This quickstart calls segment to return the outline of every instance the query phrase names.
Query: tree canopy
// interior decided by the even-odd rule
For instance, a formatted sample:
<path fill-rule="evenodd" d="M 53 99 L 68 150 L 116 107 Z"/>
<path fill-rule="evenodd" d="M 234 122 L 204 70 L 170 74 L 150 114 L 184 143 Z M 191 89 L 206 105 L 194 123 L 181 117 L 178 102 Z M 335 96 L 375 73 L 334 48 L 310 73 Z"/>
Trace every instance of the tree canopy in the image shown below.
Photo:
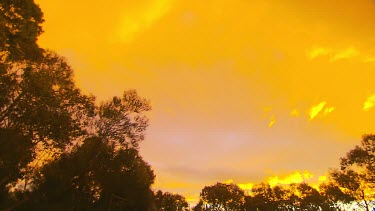
<path fill-rule="evenodd" d="M 122 97 L 115 97 L 97 105 L 93 96 L 82 93 L 73 80 L 73 70 L 62 57 L 52 51 L 41 49 L 37 44 L 37 38 L 42 33 L 43 13 L 33 0 L 20 1 L 16 0 L 4 1 L 0 0 L 0 145 L 0 208 L 23 210 L 33 209 L 42 210 L 60 209 L 79 210 L 105 209 L 120 210 L 148 210 L 153 205 L 153 193 L 151 189 L 155 176 L 151 168 L 138 153 L 139 143 L 144 139 L 148 121 L 145 112 L 151 109 L 150 102 L 139 96 L 135 90 L 125 91 Z M 37 161 L 47 159 L 41 155 L 46 151 L 52 152 L 48 156 L 49 162 L 40 163 Z M 21 180 L 24 188 L 17 188 Z"/>
<path fill-rule="evenodd" d="M 43 51 L 38 45 L 37 42 L 38 37 L 43 31 L 41 25 L 44 21 L 42 12 L 38 5 L 37 6 L 33 0 L 0 0 L 0 61 L 10 61 L 35 60 L 39 58 Z"/>
<path fill-rule="evenodd" d="M 203 188 L 200 196 L 203 203 L 197 205 L 203 210 L 223 210 L 227 211 L 234 210 L 242 210 L 245 197 L 244 191 L 234 184 L 217 183 L 217 184 L 211 186 L 207 186 Z"/>
<path fill-rule="evenodd" d="M 186 200 L 182 195 L 170 193 L 168 192 L 163 192 L 159 190 L 155 194 L 155 200 L 154 198 L 155 205 L 155 209 L 157 210 L 170 211 L 184 211 L 189 210 L 189 205 Z"/>

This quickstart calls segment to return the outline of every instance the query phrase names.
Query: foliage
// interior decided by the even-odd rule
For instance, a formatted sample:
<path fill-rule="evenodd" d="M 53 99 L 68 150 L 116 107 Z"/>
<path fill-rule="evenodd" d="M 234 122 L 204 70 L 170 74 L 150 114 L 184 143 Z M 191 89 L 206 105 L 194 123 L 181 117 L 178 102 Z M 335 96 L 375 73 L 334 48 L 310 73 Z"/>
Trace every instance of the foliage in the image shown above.
<path fill-rule="evenodd" d="M 10 61 L 34 60 L 41 56 L 43 50 L 37 46 L 37 38 L 42 32 L 43 14 L 38 5 L 35 4 L 33 0 L 0 0 L 0 60 L 4 62 L 5 58 Z"/>
<path fill-rule="evenodd" d="M 280 186 L 276 186 L 272 188 L 271 188 L 269 184 L 262 183 L 257 185 L 256 185 L 252 188 L 251 192 L 251 196 L 246 196 L 245 198 L 245 202 L 244 207 L 245 205 L 246 210 L 282 210 L 282 208 L 285 208 L 289 206 L 291 197 L 290 194 L 289 190 L 285 189 L 284 188 Z"/>
<path fill-rule="evenodd" d="M 76 148 L 70 153 L 62 154 L 60 158 L 44 166 L 35 179 L 33 185 L 34 192 L 30 196 L 30 201 L 24 205 L 25 209 L 44 210 L 61 209 L 70 210 L 103 210 L 107 209 L 116 210 L 148 210 L 152 204 L 152 192 L 150 187 L 153 182 L 155 177 L 151 168 L 139 155 L 136 149 L 128 149 L 114 150 L 114 146 L 108 144 L 100 138 L 91 138 L 86 140 L 82 146 Z"/>
<path fill-rule="evenodd" d="M 351 150 L 347 153 L 345 157 L 341 158 L 341 167 L 338 171 L 337 169 L 331 172 L 331 176 L 340 188 L 366 210 L 369 210 L 370 203 L 375 199 L 374 191 L 375 185 L 375 135 L 364 135 L 360 145 Z"/>
<path fill-rule="evenodd" d="M 94 105 L 94 97 L 85 95 L 76 87 L 73 78 L 73 71 L 63 58 L 52 52 L 41 49 L 37 44 L 37 38 L 42 33 L 43 13 L 33 0 L 0 0 L 0 145 L 0 198 L 1 204 L 10 209 L 25 207 L 39 209 L 102 209 L 107 206 L 112 209 L 143 210 L 150 206 L 153 196 L 150 186 L 155 178 L 150 166 L 138 155 L 139 142 L 143 140 L 145 131 L 148 125 L 148 120 L 144 113 L 152 108 L 147 100 L 140 98 L 134 90 L 124 92 L 122 97 L 116 97 L 98 106 Z M 37 156 L 39 152 L 47 149 L 58 152 L 48 165 L 28 167 Z M 8 194 L 9 184 L 14 185 L 22 178 L 25 184 L 23 189 Z"/>
<path fill-rule="evenodd" d="M 148 125 L 148 119 L 144 113 L 145 112 L 151 110 L 150 102 L 146 99 L 139 97 L 135 90 L 124 91 L 122 98 L 118 97 L 113 97 L 113 99 L 105 102 L 100 105 L 97 110 L 96 121 L 96 130 L 98 135 L 107 141 L 114 143 L 119 147 L 131 147 L 138 148 L 139 142 L 143 140 L 145 136 L 144 133 Z"/>
<path fill-rule="evenodd" d="M 0 128 L 2 132 L 0 141 L 4 150 L 1 159 L 3 163 L 17 163 L 17 165 L 3 165 L 1 172 L 7 172 L 0 175 L 0 183 L 2 191 L 6 191 L 5 188 L 7 184 L 15 182 L 27 174 L 26 167 L 37 155 L 36 151 L 45 148 L 54 148 L 63 150 L 68 145 L 72 143 L 77 138 L 87 134 L 85 127 L 90 115 L 93 115 L 93 98 L 81 94 L 79 89 L 75 85 L 73 79 L 73 71 L 62 58 L 52 52 L 47 51 L 40 62 L 14 63 L 6 68 L 6 73 L 0 75 Z M 15 136 L 6 135 L 6 133 L 13 133 Z"/>
<path fill-rule="evenodd" d="M 155 200 L 155 206 L 156 210 L 173 211 L 180 211 L 189 210 L 189 206 L 184 196 L 178 194 L 174 194 L 167 192 L 164 193 L 160 190 L 155 193 L 155 197 L 154 202 Z"/>
<path fill-rule="evenodd" d="M 319 188 L 320 188 L 321 195 L 323 198 L 324 202 L 323 207 L 322 205 L 323 210 L 344 210 L 344 205 L 349 203 L 355 199 L 350 196 L 351 195 L 346 194 L 341 190 L 339 186 L 338 186 L 332 182 L 328 183 L 325 183 L 321 184 Z"/>
<path fill-rule="evenodd" d="M 242 210 L 245 196 L 244 191 L 234 184 L 217 183 L 217 184 L 211 186 L 207 186 L 202 189 L 200 196 L 207 211 L 208 210 L 223 210 L 227 211 L 232 210 Z"/>
<path fill-rule="evenodd" d="M 148 122 L 146 114 L 151 108 L 149 101 L 139 96 L 135 90 L 125 91 L 121 97 L 115 97 L 96 106 L 93 96 L 84 95 L 76 86 L 73 79 L 73 70 L 62 57 L 53 52 L 42 49 L 37 44 L 38 36 L 42 33 L 43 13 L 33 0 L 0 0 L 0 209 L 13 210 L 150 210 L 188 210 L 188 204 L 183 196 L 159 191 L 154 194 L 151 189 L 155 176 L 150 166 L 143 160 L 138 151 L 140 142 L 144 140 Z M 237 185 L 220 183 L 204 187 L 200 195 L 200 200 L 193 210 L 343 210 L 341 205 L 356 202 L 367 211 L 375 198 L 375 135 L 364 135 L 360 145 L 349 151 L 341 160 L 341 168 L 330 172 L 331 182 L 321 185 L 319 191 L 306 183 L 272 187 L 263 183 L 255 186 L 247 197 Z M 50 163 L 30 168 L 30 164 L 38 157 L 39 152 L 48 149 L 57 152 Z M 14 187 L 21 179 L 24 183 L 24 189 L 9 192 L 10 187 Z"/>

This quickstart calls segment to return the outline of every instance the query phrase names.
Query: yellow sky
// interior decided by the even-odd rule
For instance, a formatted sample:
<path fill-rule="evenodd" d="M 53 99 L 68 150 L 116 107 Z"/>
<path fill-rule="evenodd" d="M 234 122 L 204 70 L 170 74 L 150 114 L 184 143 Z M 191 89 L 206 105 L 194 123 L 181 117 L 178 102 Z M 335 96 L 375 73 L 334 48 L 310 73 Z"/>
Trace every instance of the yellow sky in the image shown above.
<path fill-rule="evenodd" d="M 76 81 L 85 92 L 94 94 L 101 100 L 121 94 L 123 90 L 133 88 L 152 101 L 151 125 L 146 139 L 141 146 L 141 153 L 153 167 L 157 175 L 156 188 L 181 193 L 194 199 L 202 188 L 215 182 L 231 179 L 241 184 L 257 183 L 267 178 L 308 171 L 316 175 L 324 175 L 328 168 L 338 165 L 339 157 L 360 140 L 362 134 L 374 132 L 373 121 L 375 116 L 375 4 L 372 0 L 342 1 L 312 0 L 217 0 L 213 1 L 187 0 L 115 0 L 104 3 L 96 0 L 37 0 L 45 14 L 44 34 L 40 38 L 41 46 L 55 50 L 66 57 L 75 70 Z"/>

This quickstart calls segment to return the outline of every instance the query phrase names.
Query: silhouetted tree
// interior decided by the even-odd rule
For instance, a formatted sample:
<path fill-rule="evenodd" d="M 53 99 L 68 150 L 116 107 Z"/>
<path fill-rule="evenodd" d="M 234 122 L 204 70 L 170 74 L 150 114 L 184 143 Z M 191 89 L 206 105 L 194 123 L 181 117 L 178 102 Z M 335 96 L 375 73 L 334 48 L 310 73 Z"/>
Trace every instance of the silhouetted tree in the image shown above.
<path fill-rule="evenodd" d="M 5 74 L 0 75 L 1 86 L 0 90 L 1 94 L 0 101 L 0 128 L 2 132 L 0 139 L 0 143 L 4 146 L 18 146 L 16 147 L 9 147 L 0 158 L 0 163 L 17 163 L 17 165 L 1 165 L 0 186 L 2 192 L 7 192 L 7 184 L 14 183 L 19 179 L 29 180 L 31 168 L 27 166 L 37 155 L 36 150 L 42 151 L 50 149 L 63 150 L 75 140 L 87 134 L 86 127 L 89 118 L 93 113 L 94 106 L 93 102 L 93 98 L 81 94 L 79 89 L 75 85 L 73 79 L 73 72 L 63 59 L 52 52 L 46 52 L 43 59 L 37 63 L 32 62 L 10 65 Z M 11 137 L 9 133 L 15 134 Z M 26 153 L 18 153 L 22 151 Z"/>
<path fill-rule="evenodd" d="M 348 152 L 345 157 L 341 158 L 341 166 L 340 170 L 335 170 L 331 172 L 331 176 L 337 184 L 341 187 L 344 192 L 348 194 L 357 201 L 359 205 L 366 209 L 368 211 L 371 203 L 375 198 L 374 192 L 375 190 L 375 135 L 364 135 L 362 139 L 361 144 Z"/>
<path fill-rule="evenodd" d="M 201 198 L 198 203 L 199 204 L 197 204 L 193 207 L 193 211 L 205 211 L 206 210 L 202 200 Z"/>
<path fill-rule="evenodd" d="M 30 138 L 24 135 L 17 130 L 0 128 L 0 179 L 1 177 L 0 185 L 0 209 L 9 206 L 12 202 L 7 185 L 11 182 L 16 182 L 19 177 L 23 174 L 22 169 L 29 163 L 33 156 L 32 143 Z"/>
<path fill-rule="evenodd" d="M 245 205 L 247 210 L 253 210 L 251 209 L 258 210 L 265 210 L 263 211 L 270 210 L 276 210 L 277 206 L 277 201 L 275 201 L 271 187 L 268 184 L 262 183 L 254 186 L 251 191 L 252 196 L 250 196 L 246 197 L 246 201 Z"/>
<path fill-rule="evenodd" d="M 329 183 L 325 183 L 321 184 L 319 188 L 320 190 L 321 196 L 323 197 L 324 203 L 322 206 L 323 211 L 324 210 L 330 210 L 334 211 L 341 210 L 345 210 L 344 205 L 348 204 L 354 200 L 350 195 L 346 194 L 335 184 L 331 182 Z"/>
<path fill-rule="evenodd" d="M 313 211 L 321 209 L 321 208 L 323 204 L 323 198 L 317 190 L 306 183 L 301 183 L 296 185 L 296 189 L 298 192 L 297 196 L 298 194 L 299 208 L 302 210 L 309 210 Z"/>
<path fill-rule="evenodd" d="M 289 210 L 290 207 L 294 207 L 294 203 L 291 200 L 294 196 L 292 192 L 288 189 L 286 189 L 280 186 L 276 186 L 271 188 L 269 184 L 261 183 L 253 187 L 251 191 L 251 195 L 245 197 L 245 206 L 246 210 L 258 210 L 262 211 L 281 210 Z"/>
<path fill-rule="evenodd" d="M 184 196 L 178 194 L 174 194 L 167 192 L 164 193 L 160 190 L 155 193 L 155 199 L 154 199 L 156 210 L 165 211 L 180 211 L 189 210 L 189 206 Z"/>
<path fill-rule="evenodd" d="M 97 109 L 97 114 L 94 120 L 95 124 L 95 130 L 96 134 L 108 142 L 114 143 L 116 146 L 128 148 L 133 147 L 138 148 L 139 142 L 143 140 L 145 135 L 145 131 L 148 125 L 148 119 L 144 113 L 151 109 L 150 102 L 146 99 L 140 97 L 135 90 L 130 90 L 124 92 L 122 97 L 113 97 L 113 99 L 102 103 Z"/>
<path fill-rule="evenodd" d="M 43 14 L 38 5 L 35 4 L 33 0 L 25 0 L 21 1 L 17 0 L 0 0 L 0 60 L 4 65 L 4 61 L 11 61 L 34 60 L 40 56 L 43 50 L 39 48 L 36 41 L 38 37 L 42 32 Z"/>
<path fill-rule="evenodd" d="M 153 193 L 150 187 L 153 183 L 155 176 L 149 165 L 139 156 L 138 152 L 135 148 L 115 150 L 115 146 L 107 143 L 100 138 L 91 138 L 84 141 L 83 145 L 74 149 L 71 153 L 63 153 L 60 158 L 42 167 L 39 173 L 33 181 L 33 192 L 29 194 L 29 201 L 22 206 L 26 210 L 101 210 L 150 210 L 152 207 Z"/>
<path fill-rule="evenodd" d="M 93 108 L 93 98 L 81 94 L 73 82 L 72 70 L 62 58 L 50 51 L 45 51 L 38 46 L 37 39 L 42 32 L 43 14 L 38 5 L 32 0 L 0 0 L 0 142 L 1 146 L 0 165 L 0 186 L 1 198 L 9 202 L 8 185 L 14 185 L 18 179 L 24 179 L 26 185 L 31 173 L 28 165 L 37 155 L 37 151 L 43 151 L 43 149 L 52 148 L 63 150 L 65 146 L 80 136 L 85 135 L 85 121 Z M 0 203 L 0 208 L 7 204 Z"/>
<path fill-rule="evenodd" d="M 53 52 L 40 49 L 36 41 L 42 30 L 43 14 L 33 0 L 0 0 L 0 145 L 0 208 L 13 209 L 39 209 L 43 210 L 70 209 L 148 210 L 152 206 L 153 193 L 150 188 L 155 176 L 150 167 L 138 154 L 139 142 L 143 140 L 145 131 L 148 125 L 148 119 L 143 112 L 151 109 L 149 101 L 139 97 L 134 89 L 123 93 L 123 97 L 116 97 L 97 106 L 94 105 L 94 97 L 83 95 L 73 82 L 73 71 L 63 58 Z M 31 167 L 30 163 L 38 157 L 40 151 L 53 151 L 52 162 L 43 166 L 35 165 Z M 24 179 L 24 189 L 8 193 L 9 185 L 15 185 L 19 179 Z"/>
<path fill-rule="evenodd" d="M 200 195 L 201 199 L 202 199 L 205 210 L 223 210 L 227 211 L 238 210 L 243 210 L 244 198 L 244 191 L 234 184 L 228 184 L 218 183 L 214 185 L 204 187 Z"/>

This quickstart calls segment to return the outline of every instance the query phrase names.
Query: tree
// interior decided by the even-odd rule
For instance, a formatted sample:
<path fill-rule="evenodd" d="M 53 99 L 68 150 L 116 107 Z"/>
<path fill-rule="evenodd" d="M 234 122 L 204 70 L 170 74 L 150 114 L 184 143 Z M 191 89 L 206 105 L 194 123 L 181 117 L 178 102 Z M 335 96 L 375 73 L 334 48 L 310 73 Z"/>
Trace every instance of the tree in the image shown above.
<path fill-rule="evenodd" d="M 200 199 L 198 204 L 197 204 L 193 207 L 193 211 L 205 211 L 206 210 L 203 203 L 202 199 Z"/>
<path fill-rule="evenodd" d="M 184 196 L 178 194 L 174 194 L 167 192 L 164 193 L 160 190 L 155 193 L 155 204 L 156 210 L 171 211 L 180 211 L 189 210 L 189 205 L 186 201 L 185 197 L 182 197 Z"/>
<path fill-rule="evenodd" d="M 346 194 L 348 194 L 357 201 L 359 205 L 363 207 L 368 211 L 370 204 L 375 198 L 374 192 L 375 184 L 375 135 L 364 135 L 362 139 L 361 144 L 348 152 L 345 157 L 341 157 L 341 167 L 338 171 L 337 169 L 331 172 L 331 176 L 333 179 Z"/>
<path fill-rule="evenodd" d="M 245 198 L 244 191 L 234 184 L 217 183 L 217 184 L 211 186 L 207 186 L 202 189 L 200 196 L 207 211 L 208 210 L 223 210 L 227 211 L 238 210 L 243 210 L 243 206 Z"/>
<path fill-rule="evenodd" d="M 124 91 L 122 98 L 118 97 L 113 97 L 113 99 L 102 103 L 97 109 L 97 114 L 94 121 L 96 122 L 94 129 L 98 135 L 108 142 L 111 142 L 115 144 L 119 147 L 123 147 L 127 148 L 131 147 L 138 148 L 139 142 L 143 140 L 145 136 L 145 131 L 148 125 L 148 119 L 144 113 L 152 109 L 151 108 L 150 102 L 146 99 L 139 97 L 135 90 Z"/>
<path fill-rule="evenodd" d="M 263 211 L 284 210 L 289 210 L 289 208 L 294 206 L 292 200 L 295 195 L 291 191 L 280 186 L 276 186 L 272 188 L 269 184 L 261 183 L 253 187 L 251 191 L 251 195 L 245 197 L 245 206 L 246 210 L 259 210 Z"/>
<path fill-rule="evenodd" d="M 22 206 L 26 210 L 32 209 L 37 210 L 135 210 L 147 210 L 151 209 L 153 197 L 153 193 L 151 189 L 155 176 L 149 165 L 139 156 L 138 152 L 135 148 L 115 150 L 115 146 L 107 143 L 100 138 L 90 138 L 85 140 L 83 145 L 74 149 L 71 153 L 62 154 L 60 158 L 42 167 L 40 172 L 34 180 L 33 185 L 34 192 L 29 195 L 30 200 Z"/>
<path fill-rule="evenodd" d="M 86 127 L 89 116 L 93 115 L 93 110 L 94 106 L 92 97 L 81 94 L 79 89 L 75 85 L 73 79 L 73 71 L 62 58 L 52 52 L 46 52 L 42 61 L 38 63 L 19 64 L 7 69 L 7 73 L 0 76 L 1 81 L 0 114 L 0 128 L 4 131 L 13 131 L 23 137 L 14 139 L 6 135 L 0 137 L 4 145 L 16 145 L 19 147 L 27 147 L 22 151 L 30 151 L 32 156 L 25 156 L 16 152 L 17 148 L 10 148 L 2 158 L 1 162 L 7 162 L 6 158 L 18 159 L 20 165 L 12 166 L 7 167 L 17 168 L 19 173 L 24 172 L 27 164 L 34 159 L 36 155 L 35 151 L 37 147 L 42 148 L 52 148 L 63 149 L 74 140 L 86 134 Z M 23 175 L 14 176 L 10 175 L 1 175 L 0 181 L 2 186 L 17 179 Z M 8 169 L 9 173 L 15 171 Z"/>
<path fill-rule="evenodd" d="M 332 182 L 328 183 L 324 183 L 319 186 L 320 191 L 322 198 L 323 196 L 324 203 L 322 207 L 323 210 L 333 210 L 331 211 L 338 210 L 345 210 L 343 206 L 343 205 L 348 204 L 355 199 L 350 196 L 351 195 L 346 194 L 341 190 L 339 186 L 338 186 Z"/>
<path fill-rule="evenodd" d="M 34 168 L 27 165 L 38 156 L 38 151 L 45 149 L 63 149 L 85 133 L 85 122 L 93 108 L 93 98 L 81 94 L 79 89 L 75 86 L 72 75 L 72 71 L 63 58 L 50 51 L 45 51 L 38 46 L 37 39 L 42 32 L 43 14 L 38 5 L 32 0 L 0 0 L 0 142 L 2 146 L 0 158 L 0 187 L 1 197 L 9 202 L 8 185 L 14 185 L 18 179 L 24 179 L 26 189 L 28 178 Z"/>
<path fill-rule="evenodd" d="M 80 122 L 85 129 L 85 139 L 82 145 L 78 141 L 74 146 L 73 150 L 67 150 L 59 155 L 56 160 L 41 167 L 39 173 L 34 176 L 30 193 L 26 194 L 26 200 L 18 200 L 17 207 L 23 204 L 28 208 L 32 207 L 43 210 L 58 209 L 101 210 L 105 209 L 145 210 L 151 209 L 153 194 L 150 187 L 154 180 L 154 175 L 150 167 L 138 154 L 138 143 L 143 140 L 148 120 L 143 112 L 150 109 L 149 102 L 137 95 L 136 91 L 131 90 L 124 93 L 122 98 L 115 97 L 110 101 L 105 102 L 94 109 L 88 110 L 94 114 L 84 116 Z M 82 108 L 88 109 L 87 106 Z"/>
<path fill-rule="evenodd" d="M 33 0 L 25 0 L 21 1 L 17 0 L 0 0 L 0 61 L 10 61 L 34 60 L 39 58 L 42 54 L 43 50 L 39 48 L 36 41 L 38 37 L 42 32 L 43 14 L 39 6 L 35 4 Z"/>
<path fill-rule="evenodd" d="M 0 204 L 5 206 L 0 208 L 17 209 L 34 207 L 36 209 L 104 209 L 147 210 L 153 197 L 150 187 L 154 179 L 154 175 L 150 167 L 138 154 L 139 142 L 143 140 L 148 120 L 144 113 L 151 109 L 149 101 L 139 97 L 134 90 L 124 92 L 122 97 L 116 97 L 95 107 L 94 97 L 82 94 L 73 81 L 73 71 L 63 58 L 52 52 L 41 49 L 37 44 L 37 38 L 42 32 L 43 13 L 33 0 L 0 0 L 0 144 L 2 145 L 0 157 Z M 38 157 L 40 151 L 54 151 L 54 156 L 51 162 L 45 165 L 35 165 L 31 167 L 30 163 Z M 24 188 L 9 194 L 8 187 L 17 183 L 18 179 L 24 179 Z"/>
<path fill-rule="evenodd" d="M 251 189 L 252 196 L 247 196 L 245 205 L 247 210 L 264 210 L 262 211 L 271 210 L 276 210 L 277 206 L 277 202 L 275 201 L 273 192 L 269 184 L 262 183 L 258 185 L 256 185 Z"/>
<path fill-rule="evenodd" d="M 352 201 L 356 201 L 359 206 L 362 207 L 368 211 L 370 210 L 369 208 L 369 204 L 370 202 L 373 198 L 373 192 L 370 188 L 369 184 L 367 183 L 366 176 L 358 173 L 356 171 L 347 169 L 345 170 L 335 170 L 331 172 L 331 176 L 336 183 L 338 184 L 345 194 L 349 195 L 352 199 L 355 199 Z"/>
<path fill-rule="evenodd" d="M 29 161 L 32 160 L 33 154 L 31 139 L 15 130 L 11 129 L 6 129 L 0 128 L 0 179 L 1 177 L 0 186 L 0 209 L 9 206 L 11 203 L 11 198 L 9 195 L 7 185 L 9 181 L 15 182 L 19 178 L 22 173 L 22 168 L 26 166 Z"/>
<path fill-rule="evenodd" d="M 299 185 L 298 183 L 296 188 L 298 192 L 299 200 L 299 208 L 302 210 L 312 210 L 310 211 L 320 210 L 323 204 L 323 199 L 319 192 L 314 188 L 309 185 L 310 184 L 304 183 L 300 183 Z"/>

